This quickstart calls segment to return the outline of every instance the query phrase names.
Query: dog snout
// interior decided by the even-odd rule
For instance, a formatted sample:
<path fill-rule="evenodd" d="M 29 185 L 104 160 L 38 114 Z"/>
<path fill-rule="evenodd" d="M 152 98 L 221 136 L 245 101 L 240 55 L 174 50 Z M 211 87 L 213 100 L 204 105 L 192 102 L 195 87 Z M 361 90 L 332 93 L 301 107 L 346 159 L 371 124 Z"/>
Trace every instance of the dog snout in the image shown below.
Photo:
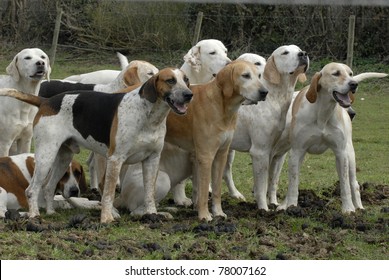
<path fill-rule="evenodd" d="M 266 99 L 267 93 L 268 95 L 268 90 L 266 89 L 260 89 L 259 91 L 260 101 L 265 101 Z"/>
<path fill-rule="evenodd" d="M 349 84 L 350 89 L 353 93 L 357 90 L 358 84 L 356 81 L 350 81 Z"/>
<path fill-rule="evenodd" d="M 71 186 L 69 189 L 69 197 L 78 197 L 79 195 L 79 189 L 78 187 L 74 185 L 75 186 Z"/>
<path fill-rule="evenodd" d="M 193 93 L 190 91 L 184 91 L 183 94 L 183 98 L 185 102 L 187 102 L 191 101 L 192 97 L 193 97 Z"/>

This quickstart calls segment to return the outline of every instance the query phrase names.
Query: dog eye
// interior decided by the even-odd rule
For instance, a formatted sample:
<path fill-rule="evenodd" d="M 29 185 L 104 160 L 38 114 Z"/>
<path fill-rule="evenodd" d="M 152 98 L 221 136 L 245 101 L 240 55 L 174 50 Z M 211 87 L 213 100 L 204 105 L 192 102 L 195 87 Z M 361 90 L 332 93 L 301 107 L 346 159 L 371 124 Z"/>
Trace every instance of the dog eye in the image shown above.
<path fill-rule="evenodd" d="M 152 76 L 155 74 L 152 72 L 148 72 L 147 75 Z"/>
<path fill-rule="evenodd" d="M 42 55 L 41 57 L 42 59 L 46 59 L 46 57 Z"/>
<path fill-rule="evenodd" d="M 251 77 L 252 76 L 248 73 L 246 73 L 241 76 L 244 77 L 246 79 L 250 79 Z"/>
<path fill-rule="evenodd" d="M 261 64 L 262 63 L 258 62 L 253 63 L 258 66 L 261 66 Z"/>
<path fill-rule="evenodd" d="M 171 85 L 174 85 L 176 82 L 177 81 L 173 78 L 166 80 L 166 84 L 167 83 Z"/>
<path fill-rule="evenodd" d="M 340 72 L 338 71 L 332 74 L 332 75 L 336 77 L 340 76 Z"/>
<path fill-rule="evenodd" d="M 215 55 L 217 53 L 214 51 L 209 53 L 211 55 Z"/>
<path fill-rule="evenodd" d="M 261 78 L 261 74 L 259 74 L 258 77 Z"/>
<path fill-rule="evenodd" d="M 289 51 L 285 51 L 281 54 L 284 55 L 290 54 L 289 53 Z"/>
<path fill-rule="evenodd" d="M 33 58 L 31 56 L 27 56 L 23 59 L 27 60 L 31 60 Z"/>
<path fill-rule="evenodd" d="M 351 71 L 349 74 L 352 78 L 353 74 Z"/>
<path fill-rule="evenodd" d="M 189 78 L 186 76 L 185 75 L 183 79 L 185 83 L 189 83 Z"/>

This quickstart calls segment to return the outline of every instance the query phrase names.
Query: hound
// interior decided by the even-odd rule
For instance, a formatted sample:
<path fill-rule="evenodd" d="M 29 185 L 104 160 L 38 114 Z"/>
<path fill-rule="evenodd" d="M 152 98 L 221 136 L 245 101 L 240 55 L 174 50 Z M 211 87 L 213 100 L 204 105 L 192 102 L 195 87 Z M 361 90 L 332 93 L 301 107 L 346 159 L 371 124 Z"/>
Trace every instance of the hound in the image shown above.
<path fill-rule="evenodd" d="M 193 101 L 188 107 L 188 111 L 186 115 L 178 117 L 172 114 L 167 115 L 167 132 L 165 141 L 191 153 L 194 160 L 193 177 L 194 200 L 197 207 L 199 220 L 211 221 L 212 217 L 208 209 L 208 194 L 209 184 L 212 183 L 212 211 L 214 216 L 226 216 L 221 207 L 221 183 L 223 171 L 236 122 L 237 112 L 242 103 L 255 105 L 258 101 L 265 100 L 268 90 L 261 84 L 257 68 L 253 64 L 243 61 L 236 61 L 227 65 L 217 74 L 215 79 L 205 85 L 192 85 L 191 89 L 194 95 Z"/>
<path fill-rule="evenodd" d="M 351 106 L 359 82 L 368 78 L 380 78 L 388 75 L 377 73 L 363 73 L 353 77 L 353 72 L 347 65 L 338 63 L 330 63 L 312 77 L 311 84 L 300 91 L 289 110 L 284 134 L 278 146 L 280 152 L 287 152 L 290 148 L 289 165 L 289 184 L 286 198 L 277 209 L 285 209 L 292 205 L 297 206 L 299 177 L 300 168 L 306 153 L 321 154 L 330 149 L 334 152 L 336 159 L 336 166 L 340 184 L 342 207 L 344 213 L 353 212 L 357 209 L 363 209 L 360 194 L 360 188 L 356 176 L 356 170 L 355 153 L 352 141 L 352 126 L 351 119 L 347 111 L 343 109 Z"/>
<path fill-rule="evenodd" d="M 227 49 L 221 41 L 213 39 L 208 39 L 200 41 L 194 46 L 190 49 L 184 57 L 184 62 L 180 69 L 185 72 L 192 84 L 203 84 L 208 82 L 215 77 L 218 72 L 231 61 L 227 56 Z"/>
<path fill-rule="evenodd" d="M 0 217 L 4 217 L 7 209 L 19 209 L 21 208 L 28 209 L 28 205 L 25 191 L 30 183 L 35 166 L 34 154 L 29 153 L 25 153 L 12 156 L 0 158 Z M 60 192 L 65 199 L 72 197 L 78 197 L 81 192 L 85 192 L 87 187 L 83 168 L 77 161 L 73 160 L 68 167 L 65 173 L 56 186 L 55 192 Z M 38 198 L 38 203 L 39 207 L 45 207 L 46 202 L 42 191 L 40 192 Z M 65 207 L 61 204 L 54 207 Z M 49 199 L 53 200 L 53 196 Z"/>
<path fill-rule="evenodd" d="M 156 213 L 154 190 L 160 156 L 166 131 L 166 118 L 171 108 L 176 114 L 186 114 L 187 105 L 192 98 L 192 93 L 189 89 L 189 81 L 183 72 L 178 69 L 167 68 L 162 70 L 151 78 L 138 89 L 128 93 L 120 94 L 111 94 L 96 92 L 73 92 L 60 94 L 48 99 L 24 94 L 11 89 L 4 89 L 0 91 L 0 95 L 10 96 L 39 107 L 34 123 L 34 132 L 36 167 L 32 181 L 26 192 L 29 204 L 29 217 L 40 216 L 37 201 L 39 191 L 45 184 L 51 191 L 66 169 L 74 153 L 78 153 L 81 146 L 107 157 L 107 167 L 102 198 L 101 223 L 109 223 L 120 216 L 113 210 L 113 203 L 116 184 L 121 167 L 124 163 L 131 164 L 142 162 L 143 178 L 145 189 L 145 213 Z M 47 212 L 53 213 L 52 205 L 48 205 Z"/>
<path fill-rule="evenodd" d="M 30 152 L 32 135 L 32 122 L 36 112 L 36 108 L 20 101 L 8 97 L 3 99 L 0 105 L 0 125 L 1 129 L 0 140 L 0 156 L 7 156 L 11 154 L 25 153 Z M 41 49 L 35 48 L 29 48 L 21 51 L 16 55 L 6 69 L 8 75 L 0 75 L 0 88 L 13 88 L 31 95 L 37 95 L 39 91 L 41 81 L 46 77 L 49 79 L 51 69 L 48 56 Z M 13 146 L 14 141 L 16 145 Z"/>
<path fill-rule="evenodd" d="M 286 115 L 294 93 L 294 89 L 298 79 L 302 81 L 306 80 L 305 74 L 309 65 L 309 58 L 306 52 L 301 50 L 298 46 L 292 45 L 278 47 L 268 59 L 263 72 L 264 85 L 268 88 L 269 92 L 267 100 L 256 105 L 242 108 L 238 111 L 237 123 L 230 148 L 242 152 L 249 152 L 253 162 L 254 194 L 257 203 L 258 209 L 268 210 L 267 195 L 269 196 L 270 203 L 278 204 L 275 189 L 268 193 L 268 186 L 272 184 L 272 180 L 277 178 L 273 176 L 274 163 L 274 151 L 276 144 L 282 133 L 285 125 Z M 233 184 L 232 173 L 226 173 L 225 178 L 227 185 Z"/>

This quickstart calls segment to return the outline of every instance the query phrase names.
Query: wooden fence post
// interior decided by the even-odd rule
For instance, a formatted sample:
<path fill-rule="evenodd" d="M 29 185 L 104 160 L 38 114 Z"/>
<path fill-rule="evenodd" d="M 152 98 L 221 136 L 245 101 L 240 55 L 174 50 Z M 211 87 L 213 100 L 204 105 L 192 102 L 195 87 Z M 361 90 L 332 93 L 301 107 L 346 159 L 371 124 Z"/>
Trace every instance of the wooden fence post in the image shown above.
<path fill-rule="evenodd" d="M 57 4 L 57 12 L 55 26 L 50 53 L 50 63 L 52 68 L 54 65 L 57 47 L 59 34 L 60 30 L 61 20 L 62 14 L 63 12 L 61 7 L 60 6 L 58 1 Z"/>
<path fill-rule="evenodd" d="M 194 35 L 192 43 L 192 46 L 196 45 L 198 41 L 200 36 L 201 28 L 203 17 L 203 12 L 200 11 L 197 16 L 196 24 L 195 29 Z"/>
<path fill-rule="evenodd" d="M 347 54 L 347 59 L 346 64 L 351 68 L 352 68 L 353 60 L 354 42 L 355 36 L 355 15 L 351 15 L 349 18 L 348 35 Z"/>

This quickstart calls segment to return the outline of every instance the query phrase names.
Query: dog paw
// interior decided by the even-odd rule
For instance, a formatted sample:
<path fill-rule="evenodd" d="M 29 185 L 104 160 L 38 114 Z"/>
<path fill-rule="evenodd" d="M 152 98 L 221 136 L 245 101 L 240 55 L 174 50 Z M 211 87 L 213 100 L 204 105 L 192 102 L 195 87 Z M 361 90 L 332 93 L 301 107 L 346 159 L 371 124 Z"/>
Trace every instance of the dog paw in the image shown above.
<path fill-rule="evenodd" d="M 192 205 L 193 205 L 193 204 L 192 200 L 186 197 L 182 198 L 178 198 L 180 199 L 175 198 L 174 200 L 176 205 L 181 206 L 188 207 Z"/>
<path fill-rule="evenodd" d="M 230 196 L 233 198 L 237 199 L 241 201 L 246 201 L 245 197 L 238 191 L 235 192 L 231 193 L 230 192 Z"/>

